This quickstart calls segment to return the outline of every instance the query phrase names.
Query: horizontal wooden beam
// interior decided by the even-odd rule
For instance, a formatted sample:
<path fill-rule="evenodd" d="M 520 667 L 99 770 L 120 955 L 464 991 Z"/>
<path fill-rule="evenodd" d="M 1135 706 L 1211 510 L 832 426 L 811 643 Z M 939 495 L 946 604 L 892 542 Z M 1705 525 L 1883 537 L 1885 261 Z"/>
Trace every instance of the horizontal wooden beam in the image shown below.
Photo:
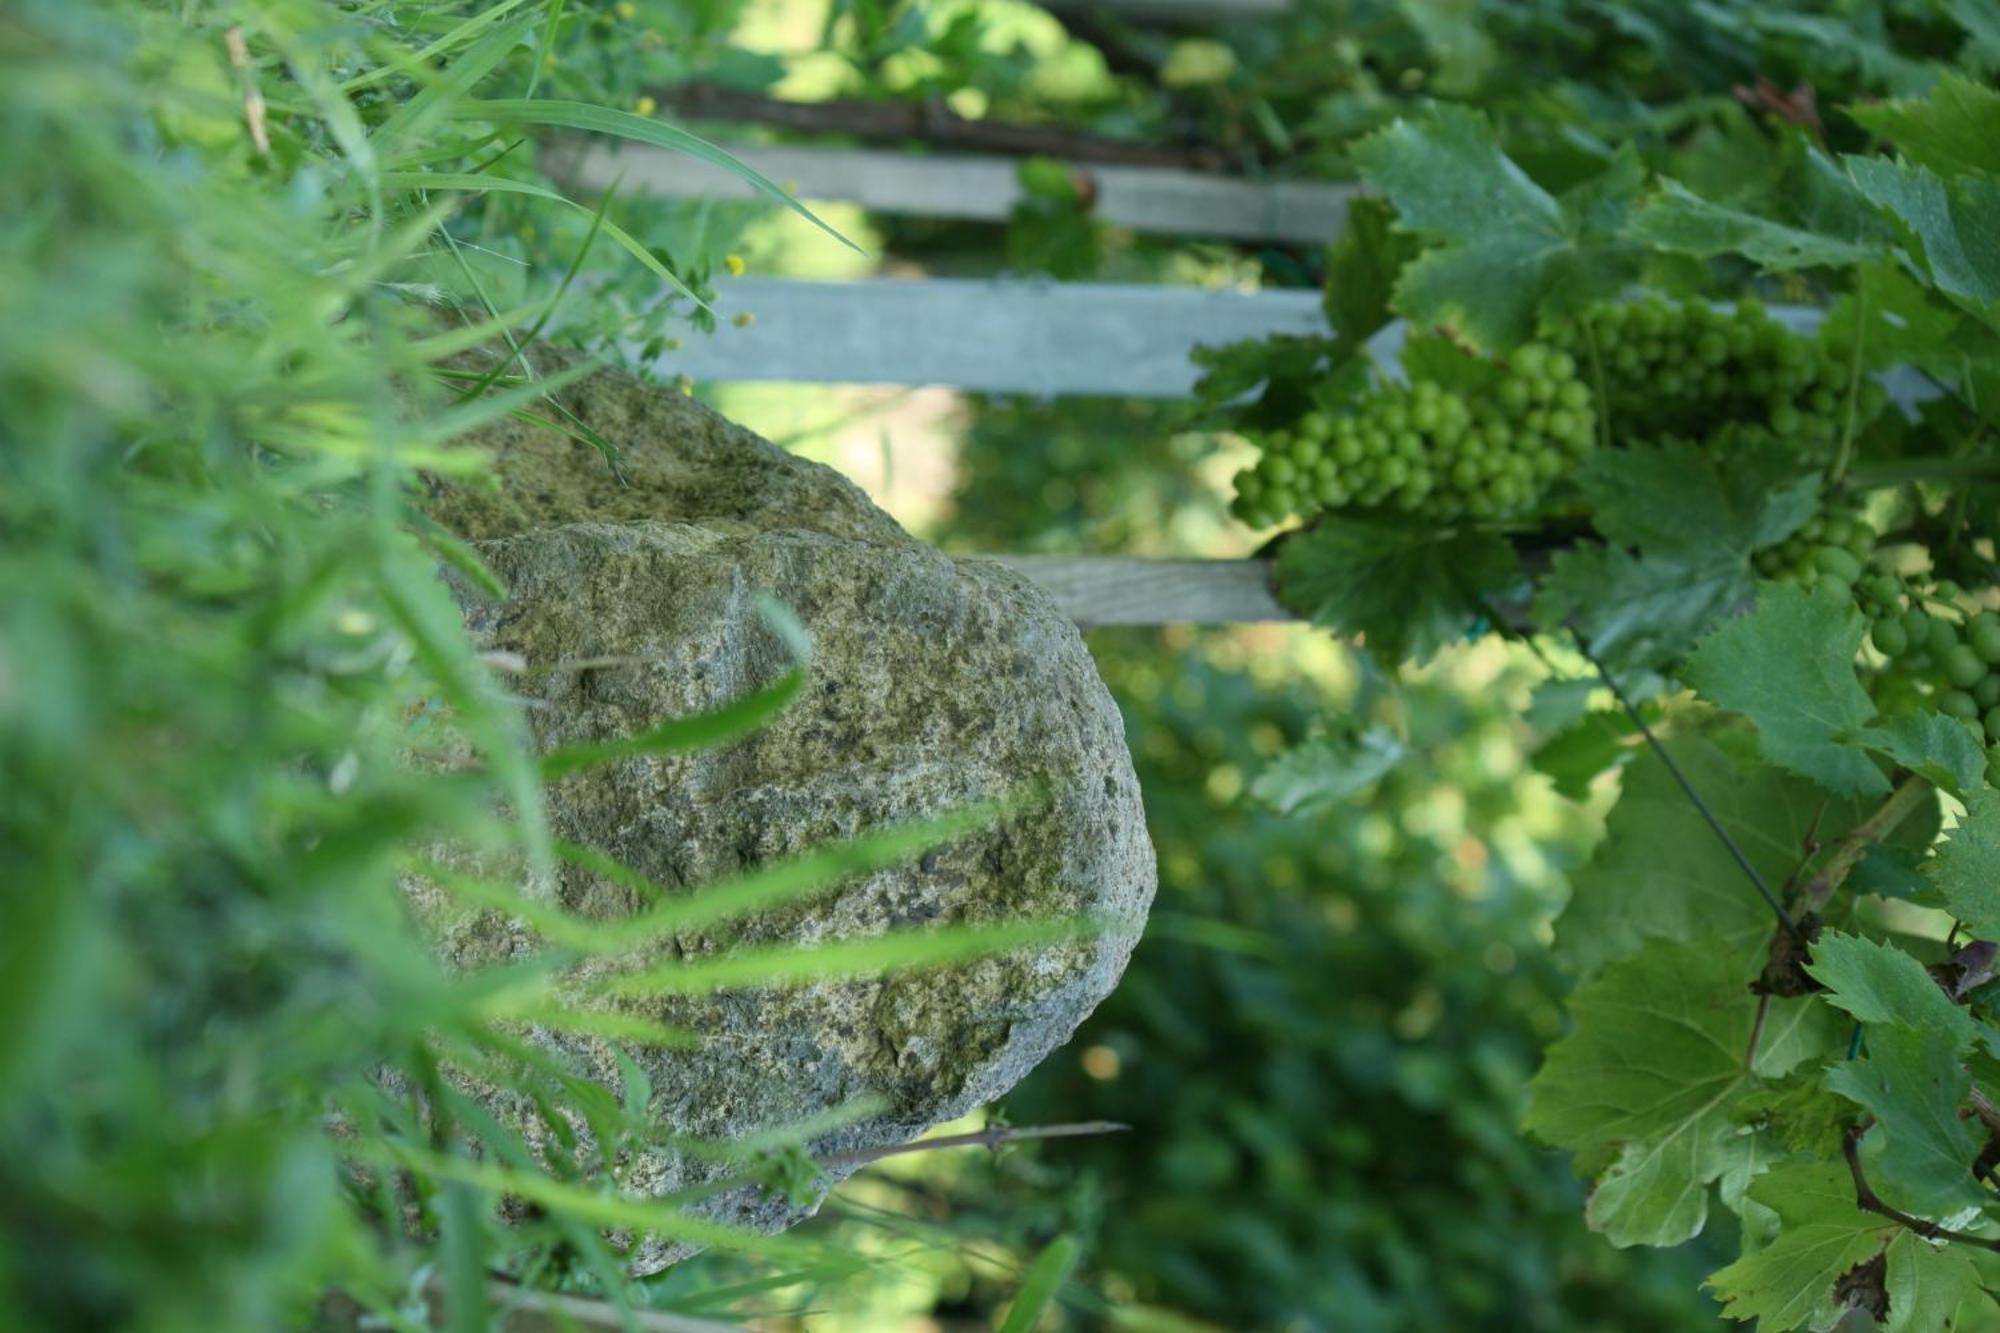
<path fill-rule="evenodd" d="M 1278 602 L 1270 587 L 1271 564 L 1263 559 L 1205 560 L 1013 555 L 982 556 L 1014 570 L 1047 592 L 1064 613 L 1081 626 L 1248 623 L 1293 620 L 1297 617 Z"/>
<path fill-rule="evenodd" d="M 1194 347 L 1278 334 L 1325 334 L 1320 296 L 1312 291 L 1241 292 L 1169 286 L 954 279 L 812 281 L 748 277 L 718 282 L 717 309 L 722 318 L 714 335 L 688 335 L 682 347 L 659 355 L 653 369 L 668 378 L 681 373 L 697 380 L 938 385 L 988 392 L 1157 398 L 1184 396 L 1201 373 L 1189 356 Z M 737 327 L 732 315 L 754 316 L 748 327 Z"/>
<path fill-rule="evenodd" d="M 1043 7 L 1058 15 L 1101 12 L 1129 21 L 1180 27 L 1198 27 L 1268 19 L 1285 14 L 1293 8 L 1295 0 L 1040 0 Z"/>
<path fill-rule="evenodd" d="M 1087 163 L 1186 167 L 1227 171 L 1233 164 L 1228 154 L 1208 143 L 1162 144 L 1112 137 L 1050 125 L 1026 124 L 961 116 L 939 100 L 903 101 L 840 99 L 800 102 L 713 84 L 690 84 L 650 90 L 657 103 L 684 118 L 769 126 L 797 133 L 843 135 L 878 145 L 924 144 L 934 148 L 965 150 L 1014 156 L 1040 156 Z"/>
<path fill-rule="evenodd" d="M 1080 186 L 1094 195 L 1093 214 L 1105 222 L 1144 233 L 1260 242 L 1323 244 L 1339 237 L 1356 187 L 1318 182 L 1257 181 L 1176 167 L 1073 166 Z M 725 145 L 734 156 L 805 200 L 850 202 L 877 212 L 956 220 L 1004 222 L 1024 196 L 1014 161 L 1005 157 L 741 143 Z M 577 190 L 594 193 L 614 188 L 669 197 L 751 200 L 763 196 L 742 178 L 720 166 L 651 147 L 574 140 L 544 153 L 544 169 Z"/>

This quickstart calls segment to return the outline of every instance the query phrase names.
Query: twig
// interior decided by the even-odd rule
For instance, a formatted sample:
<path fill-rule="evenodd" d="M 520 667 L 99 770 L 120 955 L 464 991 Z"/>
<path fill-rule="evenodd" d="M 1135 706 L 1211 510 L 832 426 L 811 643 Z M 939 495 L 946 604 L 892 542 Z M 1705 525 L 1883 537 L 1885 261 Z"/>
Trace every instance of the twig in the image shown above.
<path fill-rule="evenodd" d="M 1848 1128 L 1842 1145 L 1856 1191 L 1856 1208 L 1884 1217 L 1927 1239 L 1963 1243 L 2000 1253 L 2000 1239 L 1984 1237 L 1948 1228 L 1905 1212 L 1886 1203 L 1877 1196 L 1867 1181 L 1859 1150 L 1859 1141 L 1873 1122 L 1869 1121 Z"/>
<path fill-rule="evenodd" d="M 1604 664 L 1591 652 L 1585 637 L 1572 626 L 1571 631 L 1580 652 L 1595 669 L 1647 743 L 1776 916 L 1781 926 L 1801 947 L 1810 945 L 1810 938 L 1788 912 L 1753 864 L 1697 791 Z"/>
<path fill-rule="evenodd" d="M 247 131 L 259 155 L 268 157 L 271 151 L 267 128 L 267 107 L 255 80 L 241 26 L 227 28 L 224 34 L 224 43 L 230 64 L 238 73 L 242 91 L 242 101 Z"/>
<path fill-rule="evenodd" d="M 1843 837 L 1821 870 L 1799 890 L 1795 904 L 1802 913 L 1817 912 L 1840 886 L 1870 846 L 1887 836 L 1915 809 L 1933 787 L 1927 779 L 1913 774 L 1903 782 L 1877 810 Z"/>
<path fill-rule="evenodd" d="M 816 1159 L 822 1166 L 858 1166 L 901 1155 L 961 1147 L 976 1146 L 994 1149 L 1015 1142 L 1054 1138 L 1091 1136 L 1128 1131 L 1130 1126 L 1119 1122 L 1092 1121 L 1016 1128 L 994 1126 L 987 1129 L 832 1155 Z"/>

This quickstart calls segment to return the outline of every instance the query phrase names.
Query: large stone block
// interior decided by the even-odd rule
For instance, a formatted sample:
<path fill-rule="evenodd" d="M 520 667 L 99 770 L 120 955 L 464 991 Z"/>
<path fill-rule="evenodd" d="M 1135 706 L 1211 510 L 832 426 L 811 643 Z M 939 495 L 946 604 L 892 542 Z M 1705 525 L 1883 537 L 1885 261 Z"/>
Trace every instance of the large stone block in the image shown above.
<path fill-rule="evenodd" d="M 736 945 L 865 937 L 903 929 L 1035 917 L 1096 917 L 1100 933 L 961 965 L 860 980 L 623 1001 L 631 1010 L 699 1034 L 695 1048 L 632 1050 L 653 1082 L 652 1115 L 674 1133 L 729 1141 L 871 1098 L 884 1109 L 814 1140 L 821 1156 L 900 1142 L 1001 1094 L 1067 1038 L 1118 979 L 1155 888 L 1153 858 L 1119 716 L 1075 629 L 1033 585 L 993 563 L 948 558 L 909 537 L 837 473 L 792 457 L 688 400 L 616 375 L 598 376 L 566 396 L 574 411 L 621 447 L 620 474 L 591 449 L 510 424 L 489 434 L 502 489 L 439 492 L 432 512 L 472 540 L 510 591 L 499 603 L 457 589 L 479 643 L 525 660 L 530 720 L 543 747 L 631 735 L 667 719 L 717 707 L 773 683 L 794 665 L 791 651 L 758 609 L 761 595 L 789 606 L 812 638 L 810 680 L 791 706 L 756 734 L 710 750 L 630 758 L 566 778 L 550 790 L 550 818 L 559 835 L 600 850 L 676 893 L 867 833 L 1045 782 L 1049 798 L 997 826 L 750 921 L 649 942 L 649 960 L 700 959 Z M 499 961 L 537 946 L 526 930 L 491 916 L 458 919 L 441 937 L 449 958 L 466 967 Z M 618 919 L 643 905 L 633 890 L 568 864 L 539 891 L 586 918 Z M 630 1177 L 658 1194 L 706 1183 L 726 1168 L 679 1152 L 650 1151 Z M 765 1227 L 788 1225 L 805 1210 L 750 1187 L 704 1203 L 710 1217 Z M 615 1085 L 615 1059 L 603 1041 L 541 1032 L 536 1039 L 580 1070 Z M 657 1269 L 686 1250 L 647 1241 L 636 1266 Z"/>

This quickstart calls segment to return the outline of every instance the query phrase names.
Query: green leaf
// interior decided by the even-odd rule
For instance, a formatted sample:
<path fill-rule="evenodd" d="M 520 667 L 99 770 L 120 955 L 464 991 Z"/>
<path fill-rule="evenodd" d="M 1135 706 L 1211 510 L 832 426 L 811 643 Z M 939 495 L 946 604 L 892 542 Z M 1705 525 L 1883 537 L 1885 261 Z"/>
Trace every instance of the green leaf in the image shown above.
<path fill-rule="evenodd" d="M 1914 366 L 1939 379 L 1956 382 L 1965 370 L 1963 320 L 1953 306 L 1935 297 L 1902 267 L 1891 261 L 1877 261 L 1862 265 L 1855 275 L 1856 291 L 1842 295 L 1828 311 L 1818 334 L 1845 361 L 1852 353 L 1857 302 L 1861 308 L 1862 366 L 1878 372 L 1902 363 Z"/>
<path fill-rule="evenodd" d="M 999 1333 L 1033 1333 L 1044 1315 L 1054 1304 L 1061 1287 L 1078 1261 L 1081 1252 L 1075 1239 L 1066 1235 L 1057 1238 L 1042 1250 L 1024 1276 Z"/>
<path fill-rule="evenodd" d="M 1444 327 L 1478 350 L 1495 351 L 1530 337 L 1539 311 L 1576 306 L 1617 291 L 1633 273 L 1632 255 L 1615 234 L 1644 176 L 1636 157 L 1622 154 L 1574 199 L 1558 201 L 1503 154 L 1482 114 L 1446 105 L 1419 123 L 1400 120 L 1353 145 L 1352 154 L 1365 179 L 1391 199 L 1403 224 L 1437 245 L 1405 268 L 1396 291 L 1396 307 L 1416 325 Z"/>
<path fill-rule="evenodd" d="M 1828 989 L 1825 999 L 1864 1024 L 1905 1027 L 1943 1040 L 1946 1052 L 1961 1051 L 1983 1037 L 1990 1041 L 2000 1038 L 1963 1008 L 1951 1000 L 1916 958 L 1896 947 L 1842 932 L 1826 931 L 1815 942 L 1807 972 Z"/>
<path fill-rule="evenodd" d="M 1598 776 L 1637 757 L 1640 752 L 1632 743 L 1638 733 L 1622 713 L 1598 712 L 1589 714 L 1554 734 L 1532 754 L 1533 769 L 1549 777 L 1556 791 L 1569 800 L 1583 801 Z"/>
<path fill-rule="evenodd" d="M 1371 336 L 1392 321 L 1391 300 L 1398 272 L 1421 249 L 1412 237 L 1393 228 L 1394 215 L 1383 199 L 1365 195 L 1356 197 L 1347 204 L 1347 223 L 1338 241 L 1330 247 L 1323 305 L 1334 339 L 1331 355 L 1337 361 L 1357 353 Z"/>
<path fill-rule="evenodd" d="M 803 668 L 795 668 L 770 686 L 716 709 L 666 721 L 635 735 L 567 746 L 544 755 L 541 766 L 544 779 L 553 781 L 585 769 L 653 753 L 686 751 L 719 745 L 753 731 L 783 710 L 802 690 L 807 675 Z"/>
<path fill-rule="evenodd" d="M 1585 976 L 1656 938 L 1687 942 L 1706 937 L 1749 975 L 1760 966 L 1775 927 L 1774 916 L 1657 756 L 1648 749 L 1641 751 L 1622 776 L 1622 795 L 1608 816 L 1605 835 L 1589 862 L 1572 876 L 1571 900 L 1555 925 L 1555 953 L 1565 967 Z M 1860 802 L 1826 800 L 1813 784 L 1762 764 L 1740 765 L 1708 740 L 1686 735 L 1665 742 L 1678 766 L 1765 881 L 1775 888 L 1798 866 L 1809 835 L 1830 844 L 1866 815 Z"/>
<path fill-rule="evenodd" d="M 1818 508 L 1818 474 L 1798 474 L 1796 461 L 1777 451 L 1742 450 L 1719 459 L 1713 451 L 1690 444 L 1597 451 L 1578 469 L 1574 479 L 1592 508 L 1593 524 L 1606 540 L 1655 555 L 1687 555 L 1714 550 L 1744 556 L 1785 539 L 1811 518 Z"/>
<path fill-rule="evenodd" d="M 1557 555 L 1544 581 L 1534 615 L 1544 627 L 1572 623 L 1584 635 L 1592 653 L 1614 671 L 1669 668 L 1697 638 L 1749 596 L 1754 583 L 1749 559 L 1755 550 L 1783 539 L 1808 520 L 1817 507 L 1817 477 L 1797 474 L 1797 462 L 1773 450 L 1739 450 L 1718 458 L 1692 446 L 1599 450 L 1577 473 L 1577 482 L 1594 509 L 1594 524 L 1611 545 L 1576 549 Z"/>
<path fill-rule="evenodd" d="M 1986 765 L 1985 751 L 1967 722 L 1925 709 L 1872 723 L 1851 735 L 1852 742 L 1880 753 L 1955 795 L 1975 791 L 1982 787 Z"/>
<path fill-rule="evenodd" d="M 1850 172 L 1863 195 L 1903 225 L 1938 289 L 1987 316 L 2000 300 L 2000 180 L 1981 177 L 1958 177 L 1948 182 L 1927 168 L 1896 163 L 1882 158 L 1851 156 L 1846 159 Z"/>
<path fill-rule="evenodd" d="M 1296 746 L 1272 762 L 1250 785 L 1251 796 L 1283 815 L 1342 801 L 1368 787 L 1392 769 L 1403 757 L 1404 745 L 1388 727 L 1377 726 L 1356 735 L 1322 738 Z"/>
<path fill-rule="evenodd" d="M 1879 137 L 1889 141 L 1905 159 L 1946 176 L 1976 171 L 2000 175 L 2000 92 L 1958 74 L 1946 70 L 1924 99 L 1906 98 L 1852 105 L 1844 109 L 1852 119 Z"/>
<path fill-rule="evenodd" d="M 583 103 L 537 99 L 533 100 L 465 100 L 450 107 L 452 118 L 506 125 L 531 124 L 605 134 L 683 153 L 727 170 L 859 254 L 862 249 L 817 216 L 784 189 L 721 148 L 689 132 L 650 117 Z"/>
<path fill-rule="evenodd" d="M 1881 1142 L 1868 1174 L 1879 1195 L 1895 1206 L 1927 1217 L 1945 1217 L 1982 1198 L 1971 1171 L 1986 1133 L 1977 1122 L 1960 1118 L 1959 1110 L 1971 1087 L 1970 1075 L 1953 1055 L 1952 1044 L 1925 1031 L 1890 1025 L 1868 1027 L 1865 1059 L 1839 1062 L 1826 1075 L 1826 1088 L 1856 1103 L 1876 1119 L 1866 1141 Z"/>
<path fill-rule="evenodd" d="M 1931 878 L 1942 893 L 1949 911 L 1979 939 L 2000 940 L 2000 793 L 1986 788 L 1970 798 L 1968 812 L 1931 862 Z"/>
<path fill-rule="evenodd" d="M 1935 1333 L 1936 1329 L 1971 1330 L 1990 1323 L 1993 1306 L 1974 1261 L 1962 1246 L 1929 1243 L 1907 1233 L 1892 1240 L 1887 1256 L 1885 1286 L 1889 1300 L 1888 1316 L 1882 1327 L 1885 1333 Z"/>
<path fill-rule="evenodd" d="M 1882 253 L 1879 244 L 1857 237 L 1832 235 L 1783 224 L 1762 215 L 1702 199 L 1676 181 L 1662 180 L 1660 194 L 1633 215 L 1624 233 L 1632 241 L 1702 258 L 1738 253 L 1768 271 L 1850 266 Z"/>
<path fill-rule="evenodd" d="M 1809 1320 L 1823 1328 L 1819 1315 L 1832 1313 L 1834 1282 L 1855 1266 L 1869 1261 L 1903 1232 L 1896 1222 L 1858 1210 L 1850 1175 L 1841 1163 L 1802 1159 L 1776 1165 L 1749 1188 L 1750 1197 L 1779 1213 L 1783 1228 L 1772 1242 L 1713 1274 L 1706 1284 L 1723 1304 L 1725 1314 L 1736 1320 L 1757 1319 L 1764 1333 L 1795 1329 Z"/>
<path fill-rule="evenodd" d="M 1613 1162 L 1596 1181 L 1586 1215 L 1616 1245 L 1677 1243 L 1700 1233 L 1707 1215 L 1708 1187 L 1728 1169 L 1744 1130 L 1732 1123 L 1733 1102 L 1756 1084 L 1744 1061 L 1759 1008 L 1742 963 L 1714 942 L 1655 940 L 1634 956 L 1612 963 L 1571 996 L 1574 1030 L 1551 1047 L 1533 1083 L 1525 1128 L 1555 1146 Z M 1809 1000 L 1772 1002 L 1758 1046 L 1757 1074 L 1778 1076 L 1825 1044 L 1824 1009 Z"/>
<path fill-rule="evenodd" d="M 1762 584 L 1754 612 L 1724 624 L 1698 646 L 1685 671 L 1688 682 L 1703 696 L 1722 707 L 1745 714 L 1755 723 L 1763 752 L 1771 761 L 1843 795 L 1887 792 L 1890 783 L 1874 763 L 1843 738 L 1873 715 L 1873 707 L 1852 666 L 1867 625 L 1850 600 L 1823 588 L 1810 593 L 1788 584 Z"/>
<path fill-rule="evenodd" d="M 1512 584 L 1518 571 L 1512 547 L 1498 535 L 1467 530 L 1441 533 L 1372 519 L 1341 516 L 1286 538 L 1279 551 L 1275 575 L 1280 600 L 1288 607 L 1339 634 L 1361 637 L 1372 654 L 1386 665 L 1426 660 L 1442 647 L 1465 636 L 1481 613 L 1480 602 Z"/>

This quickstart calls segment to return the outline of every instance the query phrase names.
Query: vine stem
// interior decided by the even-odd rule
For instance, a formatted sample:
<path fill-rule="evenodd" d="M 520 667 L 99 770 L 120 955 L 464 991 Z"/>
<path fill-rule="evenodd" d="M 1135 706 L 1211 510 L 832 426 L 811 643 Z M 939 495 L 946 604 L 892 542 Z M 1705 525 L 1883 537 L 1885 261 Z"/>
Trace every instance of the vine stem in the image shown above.
<path fill-rule="evenodd" d="M 1598 407 L 1597 415 L 1600 447 L 1609 450 L 1612 443 L 1607 386 L 1599 344 L 1593 321 L 1585 314 L 1578 317 L 1583 330 L 1590 361 Z"/>
<path fill-rule="evenodd" d="M 1809 946 L 1810 940 L 1690 781 L 1602 661 L 1592 653 L 1584 636 L 1571 625 L 1571 632 L 1581 654 L 1595 669 L 1647 743 L 1776 916 L 1781 926 L 1802 946 Z"/>
<path fill-rule="evenodd" d="M 1090 1121 L 1018 1128 L 995 1126 L 986 1129 L 837 1154 L 815 1159 L 821 1166 L 858 1166 L 901 1155 L 962 1147 L 978 1146 L 996 1150 L 1005 1144 L 1042 1139 L 1091 1136 L 1129 1131 L 1130 1125 L 1109 1121 Z"/>
<path fill-rule="evenodd" d="M 1901 783 L 1875 812 L 1844 835 L 1821 870 L 1798 891 L 1797 905 L 1806 912 L 1817 912 L 1839 887 L 1869 848 L 1892 832 L 1915 810 L 1932 789 L 1931 781 L 1913 773 Z"/>
<path fill-rule="evenodd" d="M 1850 359 L 1849 378 L 1840 443 L 1835 463 L 1830 474 L 1830 482 L 1837 485 L 1843 479 L 1850 461 L 1856 422 L 1863 347 L 1865 339 L 1865 324 L 1866 300 L 1865 291 L 1857 281 L 1855 292 L 1854 339 Z"/>
<path fill-rule="evenodd" d="M 1847 1129 L 1843 1142 L 1843 1149 L 1856 1193 L 1856 1207 L 1861 1211 L 1884 1217 L 1927 1239 L 1960 1242 L 2000 1253 L 2000 1239 L 1984 1237 L 1951 1229 L 1907 1213 L 1888 1204 L 1875 1194 L 1866 1177 L 1859 1150 L 1860 1141 L 1873 1122 L 1868 1121 Z"/>

